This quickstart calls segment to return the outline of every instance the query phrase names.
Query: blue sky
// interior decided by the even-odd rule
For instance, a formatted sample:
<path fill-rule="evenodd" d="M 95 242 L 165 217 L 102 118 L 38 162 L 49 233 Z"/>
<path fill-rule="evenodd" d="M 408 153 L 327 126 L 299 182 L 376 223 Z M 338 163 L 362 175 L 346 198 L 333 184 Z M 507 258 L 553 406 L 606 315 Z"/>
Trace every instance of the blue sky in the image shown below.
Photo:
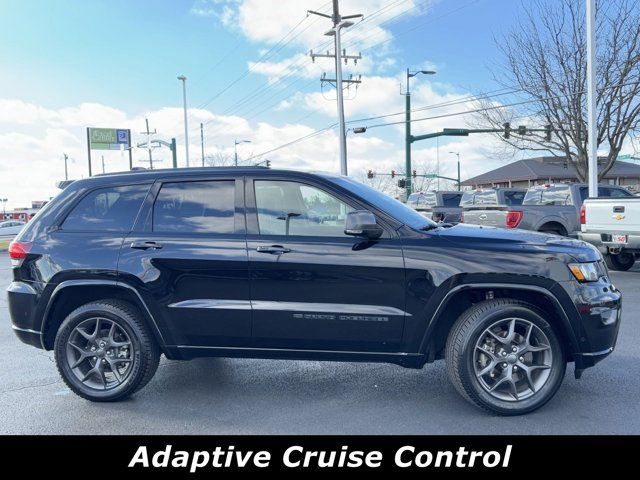
<path fill-rule="evenodd" d="M 42 171 L 42 178 L 36 177 L 33 187 L 9 196 L 19 202 L 51 193 L 51 178 L 60 178 L 62 152 L 71 153 L 73 177 L 86 176 L 84 126 L 130 127 L 135 133 L 143 130 L 146 116 L 164 139 L 175 136 L 183 146 L 179 73 L 188 76 L 188 85 L 191 157 L 199 156 L 199 122 L 205 122 L 206 155 L 229 154 L 235 138 L 250 138 L 253 144 L 241 147 L 243 157 L 257 154 L 335 122 L 335 102 L 322 97 L 318 78 L 324 70 L 331 76 L 331 64 L 312 65 L 303 55 L 328 38 L 322 35 L 330 20 L 305 17 L 307 9 L 329 8 L 324 0 L 188 0 L 160 1 L 0 0 L 0 98 L 5 102 L 0 111 L 0 133 L 5 139 L 0 155 L 0 169 L 15 168 L 16 157 L 28 172 Z M 403 110 L 403 101 L 397 89 L 405 67 L 437 69 L 436 77 L 417 78 L 413 88 L 416 107 L 458 99 L 470 94 L 496 89 L 488 67 L 500 60 L 493 37 L 513 25 L 522 6 L 517 0 L 342 0 L 342 13 L 364 13 L 366 21 L 353 27 L 343 39 L 351 54 L 363 49 L 364 58 L 359 67 L 348 66 L 346 73 L 363 74 L 363 84 L 355 99 L 346 102 L 348 120 Z M 349 141 L 354 175 L 372 168 L 382 171 L 401 165 L 403 142 L 401 127 L 385 127 Z M 431 170 L 438 156 L 442 174 L 451 174 L 455 167 L 448 149 L 462 150 L 467 161 L 462 172 L 471 176 L 487 167 L 476 161 L 486 155 L 487 141 L 453 139 L 448 146 L 429 144 L 414 146 L 417 167 Z M 333 170 L 337 168 L 335 131 L 270 156 L 276 166 Z M 417 131 L 430 131 L 447 126 L 460 126 L 461 117 L 446 122 L 426 122 L 413 128 Z M 277 52 L 251 68 L 252 72 L 221 95 L 221 91 L 276 45 Z M 123 163 L 118 153 L 105 152 L 107 170 L 122 169 Z M 278 40 L 297 23 L 286 45 L 279 49 Z M 135 150 L 136 163 L 146 158 L 146 151 Z M 437 111 L 443 113 L 468 108 L 462 105 Z M 157 151 L 157 158 L 168 161 L 168 151 Z M 11 189 L 0 181 L 0 190 Z"/>

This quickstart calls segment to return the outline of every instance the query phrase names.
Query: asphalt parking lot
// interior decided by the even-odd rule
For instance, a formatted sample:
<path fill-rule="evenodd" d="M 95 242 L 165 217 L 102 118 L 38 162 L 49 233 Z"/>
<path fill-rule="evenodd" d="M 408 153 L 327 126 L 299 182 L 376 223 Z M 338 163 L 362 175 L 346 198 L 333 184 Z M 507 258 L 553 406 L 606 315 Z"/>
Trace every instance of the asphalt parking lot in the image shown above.
<path fill-rule="evenodd" d="M 484 413 L 460 398 L 448 381 L 443 362 L 437 362 L 419 370 L 404 369 L 393 365 L 223 359 L 200 359 L 189 362 L 162 360 L 155 378 L 141 391 L 127 401 L 111 404 L 94 404 L 73 395 L 59 378 L 51 353 L 23 345 L 12 333 L 4 293 L 0 298 L 0 433 L 9 434 L 390 434 L 640 434 L 640 377 L 637 370 L 640 359 L 640 268 L 639 262 L 631 272 L 612 272 L 612 279 L 625 296 L 624 316 L 616 351 L 607 359 L 575 381 L 571 365 L 561 389 L 552 401 L 540 410 L 524 417 L 502 418 Z M 9 285 L 11 274 L 8 259 L 0 253 L 0 286 Z"/>

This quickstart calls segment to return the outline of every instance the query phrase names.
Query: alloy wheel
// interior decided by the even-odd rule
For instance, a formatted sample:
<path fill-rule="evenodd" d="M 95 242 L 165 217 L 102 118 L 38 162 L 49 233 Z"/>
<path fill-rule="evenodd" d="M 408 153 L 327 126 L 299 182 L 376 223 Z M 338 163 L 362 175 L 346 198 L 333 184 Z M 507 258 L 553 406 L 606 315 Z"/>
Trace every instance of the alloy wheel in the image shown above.
<path fill-rule="evenodd" d="M 551 344 L 548 338 L 541 328 L 529 321 L 521 318 L 506 318 L 496 322 L 484 330 L 475 346 L 473 362 L 475 374 L 482 388 L 495 398 L 505 401 L 519 401 L 530 397 L 542 388 L 549 378 L 553 359 Z"/>
<path fill-rule="evenodd" d="M 95 317 L 84 320 L 75 327 L 69 336 L 66 347 L 66 358 L 71 371 L 80 382 L 90 388 L 101 390 L 110 390 L 117 387 L 127 380 L 133 368 L 133 344 L 126 330 L 112 320 L 100 317 Z"/>

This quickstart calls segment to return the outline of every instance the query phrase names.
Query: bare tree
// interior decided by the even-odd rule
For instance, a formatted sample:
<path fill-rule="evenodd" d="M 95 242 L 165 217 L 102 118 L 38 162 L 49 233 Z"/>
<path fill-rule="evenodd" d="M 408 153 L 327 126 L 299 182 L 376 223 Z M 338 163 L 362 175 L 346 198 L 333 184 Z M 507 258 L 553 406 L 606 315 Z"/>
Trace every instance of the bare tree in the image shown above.
<path fill-rule="evenodd" d="M 523 3 L 524 19 L 516 28 L 497 41 L 506 63 L 493 75 L 498 82 L 508 88 L 515 88 L 522 97 L 519 105 L 503 108 L 488 100 L 481 101 L 480 124 L 500 129 L 506 122 L 528 123 L 539 128 L 550 124 L 554 130 L 550 139 L 543 133 L 518 134 L 516 129 L 509 138 L 499 137 L 512 149 L 540 151 L 563 157 L 574 166 L 581 181 L 587 180 L 588 158 L 586 72 L 586 33 L 584 0 L 534 0 Z M 616 0 L 612 1 L 599 1 L 596 14 L 597 72 L 597 145 L 608 152 L 599 172 L 599 180 L 612 168 L 627 136 L 637 134 L 640 129 L 640 0 Z"/>

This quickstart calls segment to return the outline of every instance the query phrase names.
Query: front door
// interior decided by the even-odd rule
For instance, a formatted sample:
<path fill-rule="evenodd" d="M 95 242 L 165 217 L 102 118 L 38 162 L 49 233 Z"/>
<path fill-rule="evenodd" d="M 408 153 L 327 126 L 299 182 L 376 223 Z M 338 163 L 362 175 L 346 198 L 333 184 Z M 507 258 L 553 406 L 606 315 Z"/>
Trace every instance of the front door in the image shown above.
<path fill-rule="evenodd" d="M 154 187 L 157 195 L 154 202 L 143 215 L 143 227 L 125 239 L 120 257 L 119 274 L 129 283 L 133 282 L 144 297 L 148 297 L 147 305 L 156 310 L 154 314 L 169 338 L 164 339 L 168 344 L 187 347 L 243 346 L 251 336 L 251 315 L 243 201 L 243 181 L 230 178 L 213 178 L 190 181 L 169 179 Z"/>
<path fill-rule="evenodd" d="M 402 336 L 405 315 L 404 262 L 399 241 L 390 229 L 379 240 L 369 241 L 344 234 L 344 221 L 347 212 L 359 207 L 326 186 L 288 180 L 254 178 L 246 183 L 248 247 L 253 317 L 253 340 L 257 347 L 272 348 L 374 352 L 396 352 Z"/>

